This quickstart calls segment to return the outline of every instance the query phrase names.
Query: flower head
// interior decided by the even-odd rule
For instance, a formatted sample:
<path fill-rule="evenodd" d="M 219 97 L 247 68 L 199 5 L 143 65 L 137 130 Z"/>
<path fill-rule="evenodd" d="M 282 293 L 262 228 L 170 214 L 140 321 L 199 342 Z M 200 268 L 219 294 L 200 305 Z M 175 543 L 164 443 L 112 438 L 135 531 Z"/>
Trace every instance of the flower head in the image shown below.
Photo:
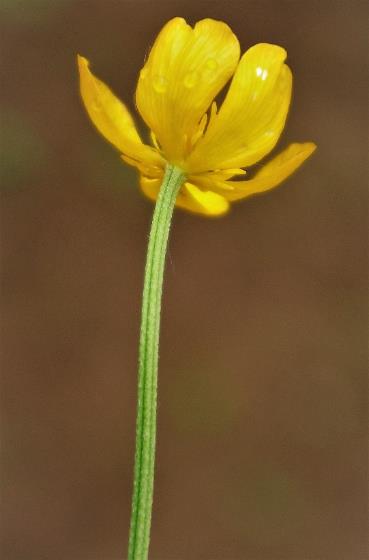
<path fill-rule="evenodd" d="M 283 129 L 291 100 L 292 76 L 290 69 L 285 63 L 286 51 L 279 46 L 263 43 L 253 46 L 240 57 L 240 46 L 236 37 L 225 23 L 209 19 L 200 20 L 192 29 L 183 18 L 176 17 L 168 22 L 160 32 L 140 73 L 136 91 L 136 104 L 139 112 L 151 131 L 152 146 L 143 143 L 127 108 L 111 91 L 108 87 L 90 72 L 88 60 L 78 56 L 81 95 L 89 116 L 101 134 L 120 151 L 122 159 L 139 170 L 141 188 L 148 197 L 155 200 L 159 191 L 166 164 L 174 164 L 185 172 L 186 180 L 177 198 L 177 206 L 206 215 L 220 215 L 228 210 L 230 202 L 273 188 L 294 172 L 316 148 L 312 142 L 291 145 L 261 168 L 251 179 L 239 180 L 246 173 L 245 169 L 260 161 L 273 149 Z M 219 109 L 214 99 L 232 77 L 224 100 Z"/>

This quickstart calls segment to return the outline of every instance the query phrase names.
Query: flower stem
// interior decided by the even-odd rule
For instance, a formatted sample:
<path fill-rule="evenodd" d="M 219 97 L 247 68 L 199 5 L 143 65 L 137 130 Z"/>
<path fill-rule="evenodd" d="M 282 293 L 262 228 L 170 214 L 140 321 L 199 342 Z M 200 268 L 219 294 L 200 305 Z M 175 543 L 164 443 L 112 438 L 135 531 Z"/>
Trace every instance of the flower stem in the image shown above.
<path fill-rule="evenodd" d="M 158 358 L 161 304 L 163 277 L 167 244 L 173 211 L 177 195 L 185 179 L 183 171 L 175 166 L 168 165 L 166 169 L 154 212 L 149 239 L 144 282 L 139 354 L 138 393 L 138 398 L 136 428 L 136 444 L 134 478 L 128 556 L 128 560 L 146 560 L 148 555 L 153 495 L 155 456 L 156 429 L 157 387 Z"/>

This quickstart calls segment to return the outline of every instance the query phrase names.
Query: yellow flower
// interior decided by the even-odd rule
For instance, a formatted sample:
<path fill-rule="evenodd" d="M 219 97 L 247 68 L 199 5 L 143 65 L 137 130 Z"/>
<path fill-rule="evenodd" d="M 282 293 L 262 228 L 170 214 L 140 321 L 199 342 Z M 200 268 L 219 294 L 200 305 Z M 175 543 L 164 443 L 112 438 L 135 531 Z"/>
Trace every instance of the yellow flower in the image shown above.
<path fill-rule="evenodd" d="M 152 147 L 143 143 L 128 110 L 106 85 L 93 75 L 85 58 L 78 56 L 81 95 L 90 118 L 101 134 L 121 152 L 123 160 L 139 170 L 142 191 L 150 198 L 156 200 L 167 162 L 181 168 L 186 173 L 186 181 L 178 194 L 176 205 L 191 211 L 207 215 L 221 215 L 229 209 L 229 202 L 271 189 L 276 186 L 297 169 L 316 147 L 313 143 L 292 144 L 259 170 L 249 180 L 240 180 L 239 176 L 247 174 L 244 169 L 260 161 L 273 149 L 283 129 L 291 100 L 292 76 L 290 69 L 285 63 L 286 51 L 279 46 L 263 43 L 253 46 L 240 57 L 240 47 L 236 37 L 225 23 L 209 19 L 200 20 L 192 29 L 183 18 L 176 17 L 168 22 L 160 32 L 140 73 L 136 91 L 136 103 L 138 110 L 151 131 Z M 232 76 L 232 81 L 219 111 L 214 100 Z"/>

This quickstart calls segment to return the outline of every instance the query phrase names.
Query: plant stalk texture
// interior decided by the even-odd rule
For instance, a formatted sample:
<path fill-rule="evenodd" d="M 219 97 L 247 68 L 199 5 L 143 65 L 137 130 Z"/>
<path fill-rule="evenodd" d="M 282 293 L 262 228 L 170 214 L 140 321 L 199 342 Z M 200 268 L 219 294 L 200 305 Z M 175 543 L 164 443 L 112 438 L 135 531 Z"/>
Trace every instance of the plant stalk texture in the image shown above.
<path fill-rule="evenodd" d="M 170 226 L 176 199 L 179 191 L 185 180 L 185 176 L 182 170 L 169 164 L 166 169 L 154 212 L 149 238 L 144 282 L 139 353 L 138 392 L 135 462 L 130 532 L 129 537 L 128 560 L 146 560 L 148 556 L 153 497 L 156 437 L 157 393 L 159 346 L 161 307 L 163 278 Z"/>

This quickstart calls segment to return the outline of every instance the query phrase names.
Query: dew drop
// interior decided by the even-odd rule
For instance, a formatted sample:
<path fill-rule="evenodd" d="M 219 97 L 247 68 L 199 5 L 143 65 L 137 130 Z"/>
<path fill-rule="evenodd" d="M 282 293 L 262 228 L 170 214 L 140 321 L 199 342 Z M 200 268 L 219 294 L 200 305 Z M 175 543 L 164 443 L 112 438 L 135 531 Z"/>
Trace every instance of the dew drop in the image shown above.
<path fill-rule="evenodd" d="M 218 66 L 218 64 L 216 60 L 212 58 L 210 58 L 206 61 L 205 65 L 207 69 L 211 70 L 215 70 Z"/>
<path fill-rule="evenodd" d="M 153 86 L 154 90 L 158 93 L 163 93 L 167 90 L 168 84 L 168 80 L 164 77 L 160 75 L 157 75 L 153 77 Z"/>
<path fill-rule="evenodd" d="M 263 81 L 265 81 L 268 75 L 268 70 L 266 69 L 260 68 L 262 67 L 257 67 L 256 70 L 256 75 Z"/>
<path fill-rule="evenodd" d="M 204 65 L 202 75 L 204 80 L 209 83 L 213 81 L 217 78 L 218 74 L 217 70 L 218 66 L 218 65 L 217 61 L 213 58 L 208 58 L 210 59 L 207 59 Z"/>
<path fill-rule="evenodd" d="M 195 72 L 191 72 L 187 74 L 186 74 L 184 78 L 184 86 L 189 89 L 193 88 L 197 83 L 198 81 L 198 76 Z"/>

